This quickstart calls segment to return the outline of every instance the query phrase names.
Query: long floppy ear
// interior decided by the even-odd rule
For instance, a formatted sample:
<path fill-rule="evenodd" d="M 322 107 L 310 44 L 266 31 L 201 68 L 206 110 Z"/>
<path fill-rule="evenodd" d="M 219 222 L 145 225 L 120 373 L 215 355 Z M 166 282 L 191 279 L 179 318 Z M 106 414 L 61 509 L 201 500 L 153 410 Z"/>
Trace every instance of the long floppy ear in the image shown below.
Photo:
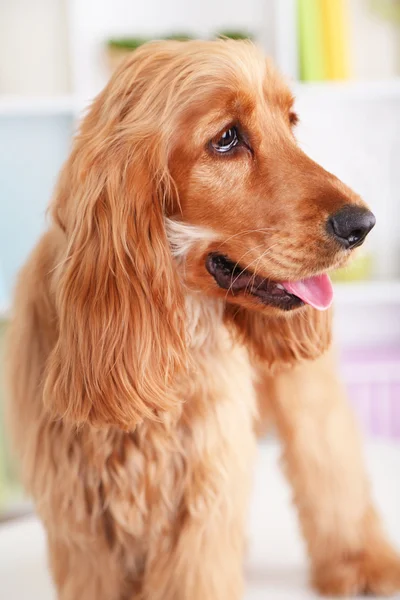
<path fill-rule="evenodd" d="M 254 358 L 271 370 L 294 365 L 298 361 L 315 359 L 328 349 L 331 343 L 332 335 L 332 310 L 320 312 L 308 306 L 303 310 L 294 313 L 286 317 L 271 317 L 258 312 L 241 308 L 232 304 L 226 306 L 226 320 L 238 337 L 249 349 Z"/>
<path fill-rule="evenodd" d="M 166 237 L 163 210 L 168 182 L 168 176 L 160 154 L 162 150 L 147 131 L 139 112 L 135 112 L 135 98 L 119 93 L 122 87 L 113 81 L 96 101 L 84 122 L 71 156 L 62 173 L 52 209 L 55 226 L 64 231 L 65 245 L 54 273 L 52 285 L 59 322 L 58 340 L 48 361 L 44 392 L 44 402 L 50 413 L 77 424 L 88 422 L 97 426 L 112 424 L 122 428 L 131 429 L 144 418 L 158 419 L 163 411 L 173 410 L 179 402 L 173 392 L 174 376 L 186 366 L 184 298 Z"/>

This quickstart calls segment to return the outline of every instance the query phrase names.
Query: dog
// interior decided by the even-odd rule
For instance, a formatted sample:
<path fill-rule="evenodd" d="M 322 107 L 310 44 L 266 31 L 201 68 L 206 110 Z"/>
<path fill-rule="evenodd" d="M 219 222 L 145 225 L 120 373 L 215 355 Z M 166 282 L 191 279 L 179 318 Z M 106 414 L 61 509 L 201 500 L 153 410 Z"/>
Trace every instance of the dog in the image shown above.
<path fill-rule="evenodd" d="M 293 135 L 297 118 L 288 86 L 255 45 L 241 40 L 153 42 L 140 47 L 122 64 L 89 109 L 61 173 L 50 208 L 51 223 L 19 275 L 9 341 L 10 418 L 23 479 L 47 531 L 50 565 L 59 600 L 242 600 L 246 518 L 257 429 L 273 421 L 283 443 L 284 462 L 310 556 L 312 585 L 323 594 L 392 593 L 400 589 L 400 559 L 386 538 L 371 499 L 358 433 L 335 369 L 331 346 L 331 284 L 327 271 L 345 264 L 376 222 L 358 195 L 303 153 Z"/>

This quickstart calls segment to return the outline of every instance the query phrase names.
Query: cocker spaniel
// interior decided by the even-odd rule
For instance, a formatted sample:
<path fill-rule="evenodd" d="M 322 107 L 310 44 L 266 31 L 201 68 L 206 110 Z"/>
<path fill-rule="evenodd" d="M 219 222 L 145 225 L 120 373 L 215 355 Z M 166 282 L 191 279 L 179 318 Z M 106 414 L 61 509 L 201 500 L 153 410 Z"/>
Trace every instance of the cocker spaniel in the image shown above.
<path fill-rule="evenodd" d="M 51 206 L 51 223 L 19 276 L 10 337 L 11 420 L 24 481 L 47 531 L 51 569 L 60 600 L 240 600 L 243 596 L 244 527 L 258 423 L 274 421 L 282 439 L 285 463 L 311 559 L 313 585 L 324 594 L 390 593 L 400 589 L 400 561 L 384 534 L 372 504 L 356 426 L 337 378 L 330 351 L 332 286 L 326 272 L 345 263 L 373 226 L 375 218 L 356 194 L 299 149 L 293 131 L 297 119 L 290 90 L 261 52 L 250 42 L 224 41 L 156 42 L 144 45 L 122 64 L 87 113 L 60 177 Z"/>

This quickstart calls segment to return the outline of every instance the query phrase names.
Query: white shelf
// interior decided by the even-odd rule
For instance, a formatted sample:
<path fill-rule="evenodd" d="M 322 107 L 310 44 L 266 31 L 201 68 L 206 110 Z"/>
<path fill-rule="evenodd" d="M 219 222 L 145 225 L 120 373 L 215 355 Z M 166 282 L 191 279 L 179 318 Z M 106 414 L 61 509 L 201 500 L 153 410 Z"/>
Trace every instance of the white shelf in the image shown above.
<path fill-rule="evenodd" d="M 329 96 L 333 99 L 376 99 L 378 100 L 383 99 L 400 98 L 400 77 L 395 79 L 376 81 L 336 81 L 314 82 L 295 82 L 293 85 L 294 92 L 300 96 L 313 96 L 317 97 L 324 96 Z"/>
<path fill-rule="evenodd" d="M 335 297 L 334 295 L 336 305 L 347 305 L 351 304 L 356 306 L 377 305 L 400 305 L 400 281 L 394 280 L 392 281 L 372 281 L 341 283 L 334 283 Z"/>
<path fill-rule="evenodd" d="M 43 116 L 66 115 L 76 116 L 81 111 L 83 104 L 73 95 L 37 97 L 21 96 L 0 95 L 0 117 L 5 116 Z"/>
<path fill-rule="evenodd" d="M 293 88 L 296 95 L 300 98 L 318 98 L 323 97 L 332 100 L 342 99 L 346 100 L 369 99 L 400 99 L 400 78 L 386 81 L 373 81 L 318 82 L 294 82 Z M 37 97 L 31 96 L 0 95 L 0 117 L 29 116 L 40 116 L 69 115 L 74 117 L 79 116 L 87 103 L 75 95 L 71 95 Z"/>

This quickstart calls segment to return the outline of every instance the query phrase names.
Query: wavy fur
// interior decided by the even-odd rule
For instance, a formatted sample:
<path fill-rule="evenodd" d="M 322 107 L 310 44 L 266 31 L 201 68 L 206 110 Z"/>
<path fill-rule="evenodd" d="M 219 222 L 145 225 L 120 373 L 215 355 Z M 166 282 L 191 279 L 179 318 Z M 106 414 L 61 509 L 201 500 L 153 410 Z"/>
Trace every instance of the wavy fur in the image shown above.
<path fill-rule="evenodd" d="M 51 206 L 51 223 L 20 274 L 10 332 L 10 417 L 23 480 L 47 529 L 51 569 L 60 600 L 236 600 L 243 598 L 244 527 L 255 444 L 256 391 L 262 416 L 276 421 L 284 444 L 286 464 L 311 557 L 315 586 L 326 593 L 385 592 L 400 588 L 399 559 L 385 539 L 372 506 L 354 426 L 327 351 L 331 340 L 331 317 L 307 308 L 289 316 L 251 296 L 220 289 L 205 267 L 207 253 L 220 251 L 267 277 L 282 281 L 331 268 L 344 260 L 323 227 L 328 213 L 344 203 L 361 204 L 361 199 L 300 151 L 291 130 L 293 98 L 281 79 L 251 43 L 226 41 L 210 42 L 160 42 L 140 47 L 118 70 L 90 108 L 60 177 Z M 216 156 L 211 143 L 231 124 L 240 122 L 252 142 L 252 154 L 243 147 L 229 160 Z"/>

